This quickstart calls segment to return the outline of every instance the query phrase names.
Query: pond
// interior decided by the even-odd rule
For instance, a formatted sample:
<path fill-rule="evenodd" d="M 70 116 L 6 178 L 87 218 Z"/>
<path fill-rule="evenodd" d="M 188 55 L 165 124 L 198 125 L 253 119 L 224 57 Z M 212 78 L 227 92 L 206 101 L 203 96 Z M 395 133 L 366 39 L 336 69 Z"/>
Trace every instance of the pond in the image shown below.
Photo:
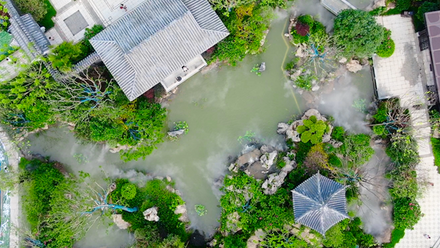
<path fill-rule="evenodd" d="M 266 43 L 267 49 L 261 55 L 249 56 L 235 67 L 224 66 L 205 73 L 199 73 L 180 86 L 177 96 L 166 106 L 168 110 L 168 126 L 172 127 L 174 122 L 185 120 L 189 125 L 189 132 L 177 140 L 163 142 L 147 159 L 126 163 L 121 161 L 118 154 L 109 153 L 108 148 L 101 145 L 82 144 L 76 140 L 66 127 L 55 127 L 43 132 L 29 137 L 31 153 L 38 153 L 65 164 L 73 171 L 84 171 L 98 175 L 102 170 L 111 176 L 131 176 L 136 170 L 150 173 L 156 176 L 170 176 L 176 181 L 176 185 L 187 204 L 188 212 L 192 227 L 202 230 L 206 235 L 214 234 L 220 214 L 219 201 L 221 191 L 213 184 L 227 172 L 228 160 L 238 155 L 245 145 L 239 142 L 239 137 L 251 131 L 262 142 L 280 147 L 284 146 L 283 137 L 276 133 L 277 123 L 287 121 L 312 106 L 317 107 L 322 113 L 334 116 L 338 125 L 342 125 L 355 132 L 365 131 L 364 115 L 351 106 L 359 99 L 371 100 L 373 89 L 369 67 L 355 74 L 345 72 L 333 87 L 333 91 L 328 94 L 317 95 L 314 102 L 307 100 L 305 96 L 296 93 L 282 71 L 283 66 L 293 55 L 293 48 L 284 39 L 289 13 L 280 10 L 277 19 L 273 21 Z M 94 228 L 95 230 L 80 245 L 84 247 L 119 247 L 133 238 L 125 231 L 110 229 L 112 239 L 99 239 L 93 238 L 105 234 L 105 228 Z M 250 71 L 254 65 L 265 61 L 267 69 L 260 77 Z M 200 218 L 193 207 L 197 204 L 203 204 L 209 212 Z M 302 8 L 296 11 L 303 14 Z M 294 2 L 300 4 L 308 1 Z"/>

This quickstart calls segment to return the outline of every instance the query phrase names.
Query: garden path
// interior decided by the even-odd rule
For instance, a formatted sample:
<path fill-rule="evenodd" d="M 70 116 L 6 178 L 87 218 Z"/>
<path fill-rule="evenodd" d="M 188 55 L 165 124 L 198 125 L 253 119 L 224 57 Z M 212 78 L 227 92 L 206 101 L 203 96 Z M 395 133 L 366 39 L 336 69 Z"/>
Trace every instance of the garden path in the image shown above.
<path fill-rule="evenodd" d="M 410 18 L 405 18 L 398 15 L 377 17 L 377 21 L 392 32 L 391 36 L 395 43 L 395 52 L 390 58 L 381 58 L 375 55 L 373 59 L 376 83 L 379 99 L 383 99 L 391 97 L 396 97 L 400 98 L 402 106 L 409 109 L 411 116 L 411 121 L 415 131 L 415 137 L 419 146 L 418 151 L 421 158 L 421 161 L 416 168 L 418 175 L 418 180 L 423 193 L 418 199 L 422 211 L 424 215 L 419 222 L 415 225 L 413 230 L 407 230 L 405 235 L 396 246 L 398 248 L 424 248 L 432 247 L 440 236 L 440 209 L 438 205 L 440 192 L 440 174 L 437 173 L 437 169 L 434 165 L 434 160 L 430 143 L 431 131 L 429 120 L 429 116 L 425 97 L 426 87 L 433 84 L 432 79 L 426 72 L 430 72 L 425 68 L 430 66 L 424 58 L 424 53 L 419 51 L 416 34 Z M 428 234 L 432 239 L 425 238 L 424 234 Z"/>

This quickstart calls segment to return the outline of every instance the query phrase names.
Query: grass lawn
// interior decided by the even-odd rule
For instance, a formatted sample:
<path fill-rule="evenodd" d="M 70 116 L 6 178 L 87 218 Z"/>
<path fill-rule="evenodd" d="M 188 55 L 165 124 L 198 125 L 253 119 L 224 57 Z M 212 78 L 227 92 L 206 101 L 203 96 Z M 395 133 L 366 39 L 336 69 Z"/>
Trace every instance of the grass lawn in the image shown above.
<path fill-rule="evenodd" d="M 47 7 L 47 12 L 43 19 L 42 20 L 38 22 L 41 26 L 43 26 L 48 30 L 53 27 L 54 27 L 54 23 L 51 18 L 55 16 L 56 15 L 56 11 L 49 1 L 50 0 L 43 0 L 45 3 Z"/>

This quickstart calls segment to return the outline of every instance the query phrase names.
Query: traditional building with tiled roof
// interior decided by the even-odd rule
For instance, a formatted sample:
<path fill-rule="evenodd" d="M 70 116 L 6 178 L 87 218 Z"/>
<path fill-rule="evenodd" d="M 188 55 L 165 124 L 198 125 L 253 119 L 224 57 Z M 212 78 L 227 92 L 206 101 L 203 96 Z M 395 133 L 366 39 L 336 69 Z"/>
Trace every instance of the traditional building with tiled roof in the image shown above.
<path fill-rule="evenodd" d="M 166 91 L 171 90 L 204 67 L 206 63 L 201 55 L 205 51 L 229 35 L 227 29 L 206 0 L 148 0 L 120 18 L 90 40 L 90 42 L 123 91 L 130 101 L 135 99 L 159 83 L 163 85 Z"/>

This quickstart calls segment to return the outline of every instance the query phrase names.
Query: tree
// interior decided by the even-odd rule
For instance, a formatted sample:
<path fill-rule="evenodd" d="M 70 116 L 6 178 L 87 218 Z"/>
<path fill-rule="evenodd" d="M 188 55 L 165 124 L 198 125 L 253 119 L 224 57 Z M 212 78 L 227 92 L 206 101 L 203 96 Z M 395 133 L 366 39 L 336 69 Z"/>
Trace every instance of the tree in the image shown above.
<path fill-rule="evenodd" d="M 377 23 L 374 18 L 368 12 L 360 10 L 349 9 L 347 10 L 343 10 L 339 13 L 334 22 L 334 37 L 336 45 L 343 50 L 344 56 L 351 57 L 355 56 L 360 58 L 371 57 L 380 45 L 384 36 L 384 28 Z"/>
<path fill-rule="evenodd" d="M 416 14 L 416 18 L 420 20 L 419 21 L 423 23 L 425 22 L 424 15 L 427 12 L 435 11 L 439 9 L 439 3 L 429 2 L 423 2 L 419 8 L 418 9 Z"/>
<path fill-rule="evenodd" d="M 70 72 L 72 69 L 73 61 L 79 57 L 82 53 L 81 46 L 79 45 L 75 45 L 71 42 L 64 42 L 59 45 L 51 50 L 51 52 L 48 57 L 53 66 L 63 72 Z"/>
<path fill-rule="evenodd" d="M 37 22 L 43 19 L 47 12 L 47 7 L 45 1 L 39 0 L 15 0 L 14 2 L 21 11 L 23 13 L 28 13 L 32 15 L 32 16 Z"/>

